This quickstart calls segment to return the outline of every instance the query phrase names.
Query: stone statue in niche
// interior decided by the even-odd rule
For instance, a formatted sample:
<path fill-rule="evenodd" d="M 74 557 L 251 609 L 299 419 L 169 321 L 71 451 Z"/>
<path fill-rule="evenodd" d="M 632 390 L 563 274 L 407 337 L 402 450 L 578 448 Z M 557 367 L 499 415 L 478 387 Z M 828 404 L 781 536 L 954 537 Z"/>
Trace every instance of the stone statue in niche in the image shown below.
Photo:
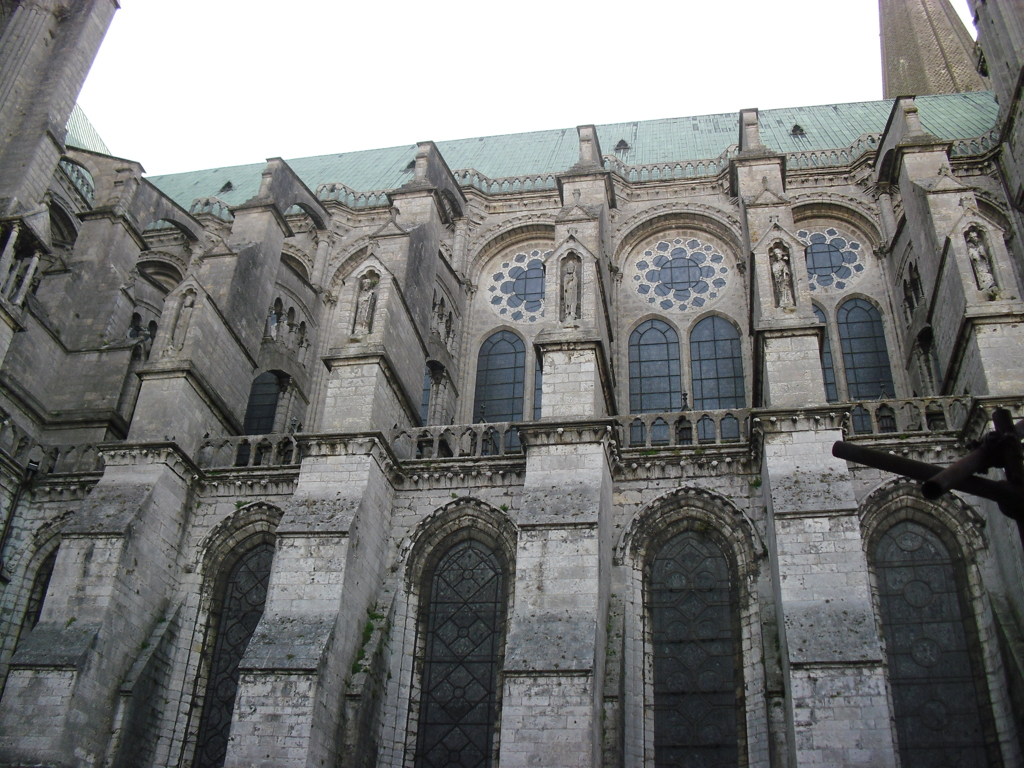
<path fill-rule="evenodd" d="M 770 268 L 774 294 L 775 306 L 781 308 L 791 308 L 795 306 L 794 294 L 789 252 L 782 243 L 776 243 L 769 250 Z"/>
<path fill-rule="evenodd" d="M 563 321 L 571 321 L 580 319 L 580 264 L 577 258 L 571 256 L 564 260 L 561 297 L 562 301 L 561 314 Z"/>
<path fill-rule="evenodd" d="M 360 279 L 353 328 L 353 336 L 363 336 L 371 333 L 376 300 L 376 290 L 377 280 L 369 273 Z"/>
<path fill-rule="evenodd" d="M 174 356 L 183 348 L 190 324 L 191 318 L 194 310 L 196 294 L 191 289 L 184 293 L 178 307 L 171 329 L 169 342 L 163 351 L 163 356 L 170 357 Z"/>
<path fill-rule="evenodd" d="M 979 228 L 971 227 L 965 234 L 968 252 L 978 289 L 987 292 L 992 292 L 997 288 L 990 259 Z"/>

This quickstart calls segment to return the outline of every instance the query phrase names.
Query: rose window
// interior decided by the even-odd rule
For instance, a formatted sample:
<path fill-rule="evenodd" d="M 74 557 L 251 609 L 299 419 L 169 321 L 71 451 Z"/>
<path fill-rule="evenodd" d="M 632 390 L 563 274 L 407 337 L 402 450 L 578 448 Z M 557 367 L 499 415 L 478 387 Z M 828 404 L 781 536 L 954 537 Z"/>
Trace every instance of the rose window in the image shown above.
<path fill-rule="evenodd" d="M 863 255 L 864 249 L 860 243 L 834 228 L 830 228 L 823 231 L 801 230 L 796 234 L 807 247 L 806 258 L 810 290 L 826 289 L 845 290 L 854 276 L 864 271 Z"/>
<path fill-rule="evenodd" d="M 490 305 L 499 315 L 518 322 L 534 322 L 544 316 L 545 278 L 545 270 L 543 260 L 550 252 L 534 249 L 528 252 L 519 252 L 500 264 L 499 270 L 492 274 L 488 289 Z"/>
<path fill-rule="evenodd" d="M 713 246 L 696 239 L 677 238 L 671 241 L 659 241 L 643 251 L 635 266 L 635 273 L 632 278 L 637 293 L 650 304 L 655 304 L 664 310 L 700 308 L 716 298 L 727 285 L 729 270 L 721 253 Z"/>

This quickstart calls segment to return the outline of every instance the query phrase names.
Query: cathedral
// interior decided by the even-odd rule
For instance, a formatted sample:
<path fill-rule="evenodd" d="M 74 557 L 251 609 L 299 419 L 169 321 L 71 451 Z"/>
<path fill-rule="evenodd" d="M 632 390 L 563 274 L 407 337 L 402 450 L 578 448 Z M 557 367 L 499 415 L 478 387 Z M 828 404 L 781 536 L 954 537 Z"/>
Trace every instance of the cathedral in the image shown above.
<path fill-rule="evenodd" d="M 75 102 L 118 4 L 115 0 L 0 0 L 0 765 L 58 768 L 827 768 L 1024 767 L 1024 551 L 1017 525 L 988 500 L 956 492 L 927 501 L 917 482 L 833 456 L 837 440 L 944 467 L 967 455 L 1001 407 L 1024 419 L 1024 6 L 1020 0 L 970 0 L 980 38 L 976 45 L 947 0 L 879 0 L 885 100 L 685 117 L 436 142 L 159 176 L 110 153 Z"/>

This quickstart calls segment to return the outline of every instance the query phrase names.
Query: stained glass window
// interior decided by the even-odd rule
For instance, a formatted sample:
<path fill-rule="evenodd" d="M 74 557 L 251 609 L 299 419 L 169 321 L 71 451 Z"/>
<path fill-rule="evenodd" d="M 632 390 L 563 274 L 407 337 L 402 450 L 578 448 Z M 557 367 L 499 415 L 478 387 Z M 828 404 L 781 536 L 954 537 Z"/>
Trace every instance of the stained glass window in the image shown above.
<path fill-rule="evenodd" d="M 841 305 L 837 314 L 839 332 L 850 399 L 876 399 L 895 396 L 881 316 L 875 306 L 863 299 L 853 298 Z"/>
<path fill-rule="evenodd" d="M 542 401 L 543 397 L 542 382 L 542 372 L 540 355 L 537 356 L 535 366 L 534 389 L 533 416 L 533 420 L 540 420 L 542 416 Z"/>
<path fill-rule="evenodd" d="M 474 421 L 490 423 L 522 421 L 524 401 L 525 345 L 520 337 L 509 331 L 503 330 L 495 333 L 486 339 L 481 347 L 477 368 L 474 414 Z"/>
<path fill-rule="evenodd" d="M 694 408 L 698 410 L 709 410 L 745 407 L 745 397 L 740 336 L 734 325 L 720 316 L 709 316 L 695 325 L 690 336 L 691 363 L 693 382 Z"/>
<path fill-rule="evenodd" d="M 822 310 L 818 306 L 813 305 L 814 314 L 818 320 L 824 327 L 823 344 L 821 350 L 821 363 L 827 402 L 838 402 L 838 395 L 835 374 L 826 318 Z"/>
<path fill-rule="evenodd" d="M 686 531 L 664 544 L 654 561 L 651 573 L 650 612 L 652 622 L 655 762 L 656 768 L 695 765 L 723 768 L 739 765 L 738 726 L 742 682 L 737 663 L 737 629 L 734 594 L 728 562 L 717 544 L 701 531 Z"/>
<path fill-rule="evenodd" d="M 428 421 L 429 404 L 432 386 L 432 382 L 430 368 L 425 369 L 421 400 L 421 424 L 426 425 Z"/>
<path fill-rule="evenodd" d="M 455 544 L 439 561 L 430 579 L 430 590 L 425 629 L 425 650 L 415 766 L 419 768 L 487 768 L 492 765 L 494 736 L 498 703 L 497 681 L 505 608 L 505 574 L 495 553 L 479 541 L 467 539 Z"/>
<path fill-rule="evenodd" d="M 278 376 L 271 372 L 266 372 L 255 378 L 251 387 L 244 424 L 245 434 L 267 434 L 273 431 L 279 392 Z"/>
<path fill-rule="evenodd" d="M 879 589 L 881 619 L 886 646 L 901 765 L 905 768 L 930 768 L 943 767 L 973 768 L 989 765 L 984 736 L 982 698 L 987 699 L 979 669 L 973 664 L 969 647 L 970 610 L 960 601 L 954 564 L 947 547 L 933 531 L 914 521 L 903 520 L 884 533 L 874 550 Z"/>
<path fill-rule="evenodd" d="M 635 413 L 680 411 L 682 403 L 678 337 L 672 327 L 662 321 L 653 319 L 641 323 L 630 336 L 629 351 L 630 411 Z"/>
<path fill-rule="evenodd" d="M 216 618 L 215 638 L 201 720 L 198 734 L 194 768 L 220 768 L 225 762 L 233 708 L 239 677 L 238 667 L 264 610 L 274 550 L 273 543 L 263 541 L 245 552 L 231 568 L 226 580 L 219 614 Z"/>

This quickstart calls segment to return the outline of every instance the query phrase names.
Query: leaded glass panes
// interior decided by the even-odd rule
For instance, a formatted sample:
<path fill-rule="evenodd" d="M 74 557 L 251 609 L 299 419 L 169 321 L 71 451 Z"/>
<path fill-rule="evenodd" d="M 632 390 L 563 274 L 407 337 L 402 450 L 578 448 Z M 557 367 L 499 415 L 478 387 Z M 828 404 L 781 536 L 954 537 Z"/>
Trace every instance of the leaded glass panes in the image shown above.
<path fill-rule="evenodd" d="M 863 299 L 857 298 L 849 300 L 839 307 L 837 317 L 849 395 L 851 399 L 878 399 L 884 397 L 891 397 L 895 395 L 881 317 L 875 306 Z"/>
<path fill-rule="evenodd" d="M 238 667 L 264 610 L 274 550 L 274 545 L 269 542 L 261 542 L 241 556 L 229 572 L 224 589 L 220 613 L 216 620 L 216 634 L 197 741 L 194 768 L 220 768 L 225 761 L 233 708 L 239 677 Z"/>
<path fill-rule="evenodd" d="M 246 434 L 267 434 L 273 431 L 279 392 L 279 384 L 277 376 L 271 372 L 265 372 L 256 378 L 252 383 L 245 416 L 244 427 Z"/>
<path fill-rule="evenodd" d="M 432 386 L 432 381 L 430 369 L 428 367 L 425 371 L 421 399 L 421 408 L 420 412 L 422 424 L 426 425 L 428 421 L 429 404 Z"/>
<path fill-rule="evenodd" d="M 535 364 L 534 389 L 533 416 L 533 420 L 540 420 L 542 416 L 542 399 L 543 395 L 542 384 L 542 372 L 540 356 L 537 356 Z"/>
<path fill-rule="evenodd" d="M 821 350 L 821 363 L 827 402 L 838 402 L 838 393 L 826 318 L 822 310 L 817 306 L 813 304 L 813 310 L 816 317 L 823 326 L 823 344 Z"/>
<path fill-rule="evenodd" d="M 505 576 L 498 558 L 490 548 L 478 541 L 468 539 L 455 544 L 439 561 L 430 581 L 429 605 L 426 618 L 425 650 L 415 766 L 419 768 L 486 768 L 491 765 L 497 710 L 497 680 L 505 606 Z"/>
<path fill-rule="evenodd" d="M 481 347 L 477 368 L 474 414 L 475 421 L 489 423 L 522 421 L 524 400 L 525 346 L 521 338 L 510 331 L 504 330 L 495 333 L 486 339 Z"/>
<path fill-rule="evenodd" d="M 678 338 L 672 327 L 662 321 L 653 319 L 641 323 L 630 336 L 629 351 L 630 411 L 635 413 L 680 411 L 682 402 Z"/>
<path fill-rule="evenodd" d="M 904 519 L 885 532 L 875 548 L 875 566 L 878 579 L 881 619 L 885 641 L 901 763 L 904 768 L 979 768 L 988 764 L 979 694 L 981 670 L 973 669 L 967 627 L 972 617 L 961 605 L 953 561 L 945 544 L 933 531 L 916 522 Z"/>
<path fill-rule="evenodd" d="M 735 607 L 729 565 L 719 546 L 707 534 L 696 530 L 680 533 L 663 546 L 657 555 L 651 571 L 650 610 L 652 624 L 655 764 L 657 768 L 696 765 L 723 768 L 739 765 L 738 726 L 742 677 L 738 670 Z"/>
<path fill-rule="evenodd" d="M 709 410 L 745 407 L 745 398 L 741 348 L 739 332 L 732 323 L 719 316 L 709 316 L 695 325 L 690 336 L 691 365 L 693 384 L 694 408 L 698 410 Z"/>

